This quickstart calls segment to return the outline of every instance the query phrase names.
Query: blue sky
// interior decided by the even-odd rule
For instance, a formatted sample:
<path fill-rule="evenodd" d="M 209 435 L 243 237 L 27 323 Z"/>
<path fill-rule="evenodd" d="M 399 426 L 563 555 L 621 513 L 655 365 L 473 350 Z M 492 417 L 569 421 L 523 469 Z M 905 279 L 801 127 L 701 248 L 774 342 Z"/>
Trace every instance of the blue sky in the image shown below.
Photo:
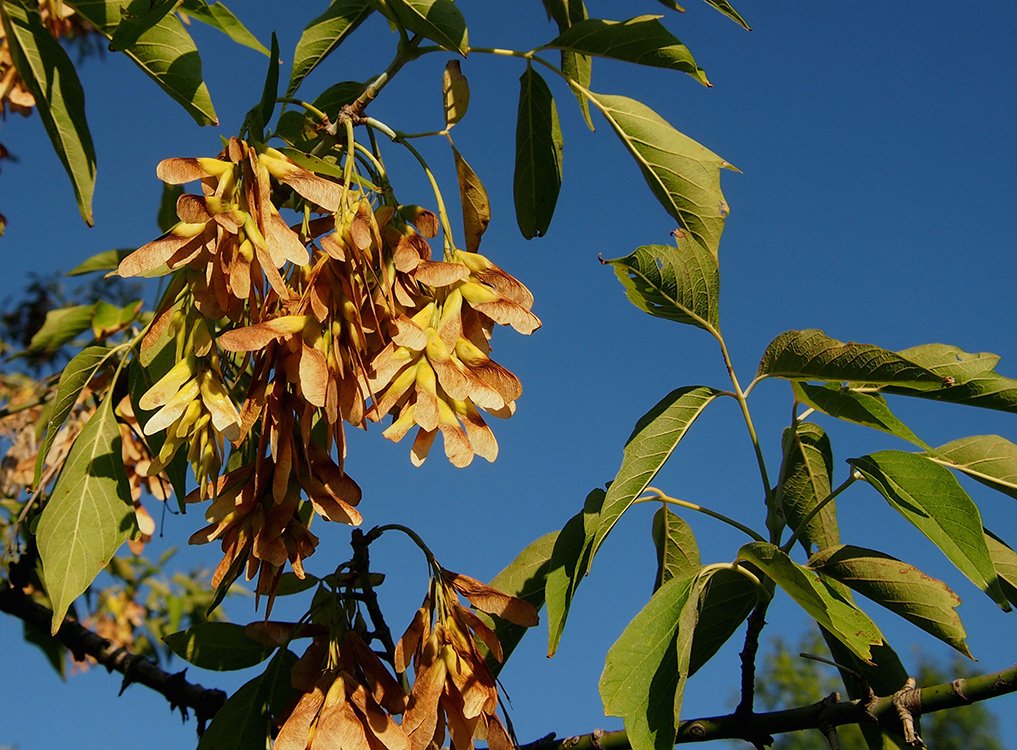
<path fill-rule="evenodd" d="M 833 336 L 897 349 L 934 340 L 1000 355 L 1003 374 L 1017 375 L 1012 218 L 1017 208 L 1017 103 L 1013 95 L 1017 61 L 1010 52 L 1017 5 L 985 1 L 962 11 L 954 4 L 740 3 L 754 30 L 748 34 L 704 5 L 690 2 L 688 12 L 665 19 L 716 84 L 707 90 L 681 74 L 595 62 L 593 90 L 635 97 L 743 170 L 723 177 L 731 213 L 721 246 L 721 324 L 743 382 L 750 380 L 765 344 L 785 329 L 819 327 Z M 495 357 L 521 377 L 525 391 L 513 419 L 493 425 L 502 450 L 498 462 L 454 470 L 436 453 L 420 470 L 409 466 L 407 443 L 391 445 L 375 429 L 354 439 L 346 466 L 364 489 L 365 524 L 402 522 L 419 530 L 447 567 L 489 579 L 530 540 L 562 525 L 581 505 L 587 491 L 613 478 L 632 424 L 667 392 L 686 383 L 724 386 L 724 369 L 713 341 L 698 331 L 650 318 L 629 305 L 611 271 L 596 258 L 623 256 L 642 244 L 666 243 L 675 224 L 650 196 L 636 168 L 602 119 L 588 133 L 568 91 L 552 81 L 565 133 L 564 187 L 548 236 L 528 243 L 519 236 L 512 213 L 511 176 L 519 61 L 471 56 L 462 66 L 472 85 L 471 113 L 454 131 L 456 144 L 487 184 L 495 213 L 482 251 L 530 287 L 543 328 L 528 338 L 501 329 L 494 339 Z M 37 117 L 0 122 L 0 140 L 20 158 L 0 173 L 0 208 L 11 223 L 0 244 L 5 262 L 0 297 L 15 294 L 29 274 L 68 267 L 103 249 L 139 245 L 157 235 L 154 218 L 160 187 L 153 170 L 162 157 L 214 154 L 261 92 L 265 58 L 194 28 L 222 127 L 200 130 L 128 61 L 112 54 L 85 63 L 82 75 L 99 162 L 95 229 L 84 228 Z M 560 652 L 547 661 L 545 627 L 529 635 L 502 674 L 521 740 L 621 726 L 603 715 L 596 687 L 606 650 L 648 597 L 653 571 L 648 508 L 633 510 L 613 533 L 578 595 Z M 195 727 L 171 716 L 161 700 L 136 686 L 117 699 L 118 681 L 98 669 L 61 684 L 34 649 L 21 645 L 19 624 L 0 619 L 7 664 L 0 688 L 0 743 L 35 750 L 71 744 L 86 750 L 132 742 L 151 749 L 188 747 Z M 1012 624 L 865 486 L 839 500 L 845 541 L 888 551 L 947 581 L 964 600 L 960 609 L 979 668 L 997 669 L 1013 663 Z M 758 526 L 763 516 L 751 448 L 733 403 L 706 412 L 654 484 Z M 435 54 L 395 81 L 374 106 L 374 116 L 403 131 L 441 127 L 440 72 L 445 60 Z M 475 46 L 533 47 L 554 35 L 537 2 L 492 4 L 461 0 Z M 1007 415 L 902 402 L 898 412 L 929 444 L 940 444 L 964 435 L 996 433 L 1017 441 L 1017 425 Z M 392 40 L 383 24 L 366 25 L 304 85 L 308 98 L 334 81 L 364 78 L 384 67 Z M 393 629 L 400 630 L 423 595 L 424 571 L 416 550 L 388 538 L 374 552 L 375 565 L 387 572 Z M 739 636 L 690 685 L 685 715 L 725 713 L 735 704 Z M 263 40 L 275 29 L 286 61 L 304 22 L 326 5 L 308 2 L 273 19 L 269 3 L 233 3 L 232 7 Z M 751 401 L 773 476 L 779 460 L 779 435 L 789 416 L 790 389 L 776 381 L 762 384 Z M 838 481 L 846 476 L 845 458 L 896 445 L 891 439 L 819 420 L 833 435 Z M 731 559 L 742 539 L 707 519 L 691 518 L 706 563 Z M 1017 529 L 1012 499 L 973 487 L 989 526 L 1014 545 Z M 905 661 L 914 646 L 940 655 L 946 649 L 922 632 L 898 624 L 869 608 Z M 343 529 L 326 532 L 310 568 L 322 573 L 348 555 Z M 591 14 L 609 17 L 665 12 L 658 2 L 590 2 Z M 396 180 L 401 200 L 430 204 L 430 192 L 418 171 L 407 165 Z M 805 622 L 784 602 L 771 609 L 768 632 L 798 632 Z M 167 517 L 163 545 L 183 545 L 201 518 Z M 444 143 L 422 145 L 454 196 L 452 162 Z M 1017 698 L 994 701 L 1009 744 L 1017 743 Z M 231 687 L 239 678 L 190 669 L 189 677 L 210 686 Z M 181 556 L 187 564 L 216 564 L 216 549 L 194 549 Z M 243 600 L 229 609 L 237 621 L 257 618 Z"/>

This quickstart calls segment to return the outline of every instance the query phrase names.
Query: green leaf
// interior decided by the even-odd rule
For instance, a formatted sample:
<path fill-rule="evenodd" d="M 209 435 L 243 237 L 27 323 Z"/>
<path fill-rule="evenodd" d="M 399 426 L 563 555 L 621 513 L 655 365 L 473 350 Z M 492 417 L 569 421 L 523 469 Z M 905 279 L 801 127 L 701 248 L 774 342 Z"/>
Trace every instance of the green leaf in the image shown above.
<path fill-rule="evenodd" d="M 598 488 L 591 491 L 585 500 L 583 509 L 569 520 L 561 530 L 553 545 L 545 589 L 549 637 L 548 656 L 553 656 L 558 647 L 574 594 L 588 567 L 590 556 L 589 540 L 594 533 L 605 496 L 604 490 Z"/>
<path fill-rule="evenodd" d="M 285 572 L 280 576 L 278 585 L 274 592 L 274 596 L 278 597 L 283 596 L 287 596 L 301 593 L 313 587 L 318 583 L 320 579 L 312 575 L 305 572 L 304 578 L 299 578 L 294 572 Z"/>
<path fill-rule="evenodd" d="M 525 600 L 539 610 L 545 605 L 545 588 L 553 550 L 560 533 L 556 531 L 544 535 L 525 547 L 514 560 L 491 580 L 490 586 L 502 592 Z M 492 623 L 502 648 L 504 660 L 501 664 L 492 658 L 488 658 L 488 666 L 496 676 L 528 629 L 500 618 L 477 614 Z"/>
<path fill-rule="evenodd" d="M 945 381 L 940 375 L 895 353 L 873 345 L 850 342 L 844 343 L 830 337 L 818 329 L 788 331 L 777 336 L 767 347 L 761 359 L 757 374 L 762 377 L 779 377 L 792 380 L 820 380 L 861 384 L 906 384 L 911 388 L 933 389 L 944 387 Z"/>
<path fill-rule="evenodd" d="M 109 47 L 111 51 L 122 51 L 134 45 L 143 33 L 151 29 L 169 14 L 173 12 L 181 0 L 132 0 L 121 10 L 121 19 L 111 38 Z"/>
<path fill-rule="evenodd" d="M 679 685 L 688 675 L 680 676 L 678 646 L 679 621 L 692 595 L 697 574 L 686 577 L 673 578 L 653 595 L 647 604 L 632 620 L 609 650 L 598 686 L 606 714 L 623 718 L 628 740 L 633 750 L 667 750 L 674 745 L 678 712 L 676 704 L 680 702 Z"/>
<path fill-rule="evenodd" d="M 705 73 L 699 68 L 691 52 L 659 22 L 660 16 L 641 16 L 622 22 L 603 19 L 590 19 L 577 21 L 546 46 L 554 48 L 567 49 L 580 54 L 600 56 L 632 63 L 675 70 L 689 74 L 704 85 L 710 85 Z"/>
<path fill-rule="evenodd" d="M 265 129 L 273 114 L 278 96 L 279 74 L 279 51 L 278 40 L 274 31 L 271 40 L 271 45 L 268 68 L 259 105 L 248 112 L 246 125 L 256 139 L 263 140 Z"/>
<path fill-rule="evenodd" d="M 685 12 L 685 8 L 673 0 L 658 0 L 659 3 L 672 10 L 680 12 Z"/>
<path fill-rule="evenodd" d="M 656 552 L 657 568 L 654 584 L 654 591 L 672 578 L 685 576 L 698 570 L 701 566 L 699 550 L 692 528 L 680 517 L 663 505 L 654 515 L 652 521 L 651 533 Z"/>
<path fill-rule="evenodd" d="M 491 220 L 491 213 L 489 197 L 479 177 L 457 149 L 453 145 L 452 149 L 454 158 L 462 208 L 466 249 L 471 252 L 477 252 L 480 246 L 481 240 Z"/>
<path fill-rule="evenodd" d="M 956 347 L 940 344 L 929 344 L 905 350 L 899 354 L 947 379 L 947 386 L 929 391 L 912 391 L 913 386 L 885 388 L 885 392 L 998 410 L 1017 414 L 1017 380 L 1000 375 L 993 370 L 1000 357 L 990 353 L 968 353 Z"/>
<path fill-rule="evenodd" d="M 468 37 L 466 21 L 453 0 L 387 0 L 387 4 L 405 28 L 435 42 L 444 49 L 459 53 L 465 57 L 468 50 Z"/>
<path fill-rule="evenodd" d="M 125 53 L 171 97 L 178 102 L 199 125 L 218 125 L 218 120 L 202 75 L 201 61 L 196 46 L 178 18 L 172 14 L 164 17 L 153 27 L 143 33 Z M 121 22 L 122 4 L 107 0 L 75 0 L 67 3 L 109 39 Z"/>
<path fill-rule="evenodd" d="M 252 639 L 244 631 L 244 627 L 233 623 L 209 621 L 200 623 L 189 628 L 166 636 L 162 639 L 174 653 L 190 663 L 201 668 L 218 671 L 230 671 L 251 667 L 264 661 L 274 651 L 274 646 L 267 646 Z"/>
<path fill-rule="evenodd" d="M 137 300 L 120 306 L 109 303 L 103 300 L 95 302 L 95 311 L 91 323 L 92 332 L 96 339 L 103 339 L 120 331 L 130 323 L 136 319 L 142 308 L 142 300 Z"/>
<path fill-rule="evenodd" d="M 529 65 L 521 76 L 516 135 L 516 148 L 513 187 L 517 222 L 523 236 L 528 239 L 545 235 L 552 218 L 560 189 L 562 176 L 563 139 L 555 103 L 547 83 Z"/>
<path fill-rule="evenodd" d="M 291 671 L 298 658 L 291 652 L 284 649 L 278 652 L 264 672 L 246 683 L 234 693 L 216 713 L 207 729 L 201 736 L 196 750 L 243 750 L 265 747 L 271 735 L 275 717 L 279 716 L 291 700 L 294 692 L 291 682 Z"/>
<path fill-rule="evenodd" d="M 799 400 L 811 407 L 836 418 L 885 432 L 901 438 L 924 448 L 928 446 L 891 412 L 884 398 L 878 394 L 866 393 L 844 388 L 837 384 L 830 384 L 815 386 L 802 382 L 793 382 L 794 391 Z"/>
<path fill-rule="evenodd" d="M 293 65 L 290 79 L 286 92 L 286 97 L 292 97 L 306 76 L 346 39 L 373 11 L 369 0 L 333 0 L 327 10 L 308 24 L 297 43 L 293 58 Z"/>
<path fill-rule="evenodd" d="M 179 222 L 179 218 L 176 212 L 176 204 L 179 198 L 184 192 L 184 187 L 181 185 L 175 185 L 163 183 L 159 208 L 156 219 L 160 231 L 164 233 L 168 232 Z"/>
<path fill-rule="evenodd" d="M 47 311 L 42 327 L 33 335 L 28 347 L 28 352 L 40 352 L 50 354 L 57 351 L 64 345 L 89 328 L 95 311 L 95 304 L 90 305 L 79 305 Z"/>
<path fill-rule="evenodd" d="M 66 276 L 77 276 L 95 272 L 116 270 L 121 260 L 134 251 L 135 248 L 123 248 L 104 251 L 96 254 L 87 259 L 77 266 L 66 272 Z"/>
<path fill-rule="evenodd" d="M 626 257 L 608 261 L 625 289 L 627 298 L 638 308 L 654 316 L 695 326 L 716 335 L 719 328 L 719 270 L 716 259 L 711 253 L 683 234 L 676 235 L 677 247 L 661 245 L 642 246 Z"/>
<path fill-rule="evenodd" d="M 894 508 L 933 542 L 961 572 L 993 599 L 1006 612 L 1010 607 L 1000 588 L 985 541 L 978 509 L 950 471 L 923 456 L 896 451 L 884 451 L 848 461 Z"/>
<path fill-rule="evenodd" d="M 821 626 L 832 633 L 856 656 L 867 663 L 871 662 L 871 646 L 882 644 L 882 637 L 876 625 L 860 610 L 840 596 L 815 573 L 793 562 L 784 552 L 774 545 L 763 542 L 754 542 L 744 546 L 739 550 L 738 557 L 754 565 L 770 578 Z"/>
<path fill-rule="evenodd" d="M 937 463 L 962 472 L 983 484 L 1013 497 L 1017 498 L 1017 445 L 997 435 L 982 435 L 962 438 L 928 451 L 924 455 Z"/>
<path fill-rule="evenodd" d="M 986 529 L 985 534 L 985 539 L 993 564 L 998 576 L 1002 590 L 1011 604 L 1017 605 L 1017 553 L 999 538 Z"/>
<path fill-rule="evenodd" d="M 688 676 L 693 675 L 713 657 L 720 648 L 737 630 L 754 608 L 758 600 L 759 590 L 755 583 L 746 576 L 730 569 L 720 568 L 711 570 L 699 596 L 698 615 L 689 655 Z"/>
<path fill-rule="evenodd" d="M 27 621 L 23 621 L 22 633 L 24 641 L 35 646 L 39 649 L 56 672 L 61 681 L 66 681 L 67 661 L 68 652 L 65 646 L 47 631 Z"/>
<path fill-rule="evenodd" d="M 179 12 L 203 23 L 223 33 L 233 41 L 268 56 L 269 51 L 222 2 L 209 3 L 204 0 L 184 0 Z"/>
<path fill-rule="evenodd" d="M 838 545 L 820 551 L 809 560 L 808 567 L 843 583 L 869 599 L 883 606 L 956 649 L 966 656 L 971 657 L 965 642 L 966 632 L 955 610 L 961 601 L 943 582 L 925 575 L 919 569 L 883 553 L 854 546 Z"/>
<path fill-rule="evenodd" d="M 591 547 L 589 565 L 607 535 L 620 517 L 647 486 L 663 465 L 701 413 L 721 392 L 702 386 L 690 386 L 677 389 L 668 394 L 638 421 L 624 448 L 621 467 L 608 489 L 593 537 L 586 543 Z"/>
<path fill-rule="evenodd" d="M 112 398 L 107 398 L 88 421 L 70 449 L 64 468 L 42 513 L 37 530 L 37 538 L 46 590 L 51 599 L 53 611 L 52 634 L 57 632 L 71 603 L 83 592 L 106 565 L 134 526 L 133 502 L 123 466 L 120 434 L 112 408 Z"/>
<path fill-rule="evenodd" d="M 606 118 L 638 165 L 653 194 L 669 214 L 700 244 L 716 257 L 724 224 L 729 208 L 720 187 L 720 168 L 732 168 L 726 161 L 700 144 L 676 130 L 655 112 L 641 102 L 622 96 L 592 94 L 592 101 Z"/>
<path fill-rule="evenodd" d="M 729 18 L 737 23 L 746 30 L 751 31 L 751 29 L 744 19 L 727 0 L 704 0 L 713 7 Z"/>
<path fill-rule="evenodd" d="M 33 486 L 38 486 L 47 457 L 58 432 L 66 421 L 83 389 L 109 356 L 112 350 L 102 346 L 89 346 L 74 356 L 62 371 L 50 409 L 44 437 L 36 458 Z"/>
<path fill-rule="evenodd" d="M 589 88 L 592 75 L 592 62 L 589 55 L 580 54 L 568 49 L 560 49 L 560 68 L 567 78 L 579 105 L 583 118 L 590 130 L 595 130 L 589 109 L 589 102 L 584 90 Z M 549 17 L 554 19 L 560 33 L 565 31 L 573 25 L 588 18 L 587 8 L 582 0 L 544 0 L 544 5 Z"/>
<path fill-rule="evenodd" d="M 793 531 L 798 531 L 798 540 L 808 552 L 814 547 L 823 548 L 840 543 L 835 504 L 831 500 L 820 512 L 810 520 L 806 528 L 799 531 L 805 518 L 811 514 L 818 504 L 830 494 L 832 487 L 833 456 L 829 438 L 818 425 L 808 422 L 799 422 L 796 427 L 785 429 L 782 439 L 784 460 L 775 494 L 775 501 L 782 512 L 788 527 Z"/>
<path fill-rule="evenodd" d="M 37 10 L 14 0 L 2 0 L 0 6 L 6 45 L 16 70 L 35 99 L 36 107 L 53 146 L 70 178 L 81 216 L 89 226 L 93 225 L 92 201 L 96 170 L 95 152 L 86 119 L 84 93 L 74 67 L 63 48 L 45 27 Z"/>

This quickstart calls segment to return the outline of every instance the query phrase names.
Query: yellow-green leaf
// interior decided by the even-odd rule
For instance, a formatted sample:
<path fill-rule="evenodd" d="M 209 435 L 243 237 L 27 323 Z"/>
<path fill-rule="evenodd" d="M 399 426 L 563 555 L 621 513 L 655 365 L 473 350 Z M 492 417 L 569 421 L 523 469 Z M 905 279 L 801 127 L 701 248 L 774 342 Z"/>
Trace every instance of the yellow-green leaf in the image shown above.
<path fill-rule="evenodd" d="M 249 637 L 241 625 L 225 622 L 209 621 L 197 624 L 185 630 L 167 635 L 163 639 L 173 652 L 188 662 L 201 668 L 217 671 L 230 671 L 251 667 L 265 660 L 274 651 L 274 646 L 267 646 Z"/>
<path fill-rule="evenodd" d="M 71 448 L 63 470 L 42 512 L 37 531 L 37 541 L 42 562 L 44 583 L 53 606 L 52 633 L 57 632 L 70 605 L 85 590 L 108 563 L 125 538 L 135 527 L 132 498 L 123 465 L 120 434 L 112 408 L 111 399 L 107 398 L 88 421 Z"/>
<path fill-rule="evenodd" d="M 912 432 L 910 428 L 897 418 L 889 408 L 881 395 L 852 390 L 833 383 L 820 386 L 815 386 L 799 381 L 793 381 L 792 386 L 798 399 L 809 406 L 838 419 L 858 424 L 891 434 L 924 448 L 928 445 Z"/>
<path fill-rule="evenodd" d="M 829 438 L 819 426 L 809 422 L 800 422 L 793 428 L 788 428 L 784 431 L 782 442 L 784 460 L 781 468 L 779 481 L 775 493 L 775 501 L 782 512 L 788 528 L 797 533 L 798 539 L 807 550 L 831 546 L 840 543 L 835 506 L 831 500 L 808 523 L 805 529 L 800 528 L 803 522 L 831 492 L 833 459 Z"/>
<path fill-rule="evenodd" d="M 182 16 L 192 18 L 220 31 L 228 36 L 231 40 L 267 56 L 269 51 L 222 2 L 215 2 L 209 3 L 205 0 L 185 0 L 178 10 Z"/>
<path fill-rule="evenodd" d="M 458 52 L 465 57 L 468 50 L 468 38 L 466 21 L 453 0 L 387 0 L 387 5 L 395 14 L 401 23 L 408 29 L 435 42 L 445 49 Z"/>
<path fill-rule="evenodd" d="M 699 550 L 692 528 L 681 518 L 663 505 L 654 515 L 652 520 L 651 533 L 656 553 L 657 567 L 654 583 L 654 591 L 672 578 L 681 577 L 697 570 L 701 567 Z"/>
<path fill-rule="evenodd" d="M 926 452 L 926 456 L 937 463 L 959 471 L 992 488 L 1017 498 L 1017 444 L 997 435 L 981 435 L 962 438 Z"/>
<path fill-rule="evenodd" d="M 309 23 L 302 33 L 294 52 L 292 70 L 286 96 L 291 98 L 305 77 L 347 38 L 374 10 L 368 0 L 334 0 L 329 6 L 327 10 Z"/>
<path fill-rule="evenodd" d="M 460 61 L 452 60 L 447 63 L 443 73 L 443 105 L 446 127 L 450 128 L 462 120 L 468 108 L 470 95 L 467 78 L 462 74 Z"/>

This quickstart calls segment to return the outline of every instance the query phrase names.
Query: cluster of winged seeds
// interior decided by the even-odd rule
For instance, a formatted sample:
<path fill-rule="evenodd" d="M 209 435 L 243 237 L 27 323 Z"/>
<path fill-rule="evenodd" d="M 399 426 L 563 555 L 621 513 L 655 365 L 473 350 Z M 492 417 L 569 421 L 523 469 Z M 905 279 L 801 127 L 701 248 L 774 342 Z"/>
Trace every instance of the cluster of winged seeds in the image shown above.
<path fill-rule="evenodd" d="M 156 380 L 137 404 L 148 415 L 142 431 L 162 438 L 148 471 L 158 474 L 183 452 L 199 484 L 188 500 L 213 500 L 207 512 L 209 525 L 191 537 L 194 544 L 219 540 L 225 553 L 213 584 L 229 584 L 246 569 L 248 579 L 259 574 L 259 593 L 271 593 L 287 561 L 302 576 L 302 560 L 313 552 L 318 541 L 308 528 L 309 511 L 331 521 L 359 524 L 360 487 L 345 473 L 344 423 L 358 427 L 393 416 L 383 436 L 397 441 L 416 427 L 410 459 L 420 465 L 440 432 L 451 464 L 466 467 L 476 454 L 494 461 L 498 445 L 482 414 L 509 417 L 522 390 L 518 378 L 490 358 L 492 329 L 500 323 L 527 335 L 541 324 L 531 311 L 533 297 L 521 283 L 480 254 L 458 250 L 446 236 L 442 258 L 433 258 L 428 240 L 438 235 L 438 217 L 420 207 L 395 204 L 389 191 L 377 194 L 346 186 L 306 170 L 275 149 L 232 138 L 216 158 L 170 158 L 158 164 L 157 176 L 175 186 L 198 181 L 201 193 L 182 193 L 175 206 L 179 221 L 169 232 L 125 257 L 116 273 L 124 277 L 173 275 L 140 348 L 142 362 L 156 363 L 162 351 L 170 367 L 149 366 Z M 303 216 L 291 227 L 279 211 L 284 202 Z"/>

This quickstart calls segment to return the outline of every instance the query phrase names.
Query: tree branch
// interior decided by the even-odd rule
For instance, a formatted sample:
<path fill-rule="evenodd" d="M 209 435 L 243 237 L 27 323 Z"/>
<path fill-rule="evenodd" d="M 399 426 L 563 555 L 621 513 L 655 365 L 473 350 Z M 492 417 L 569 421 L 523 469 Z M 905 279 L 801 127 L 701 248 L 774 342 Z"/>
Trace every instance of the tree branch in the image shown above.
<path fill-rule="evenodd" d="M 879 723 L 888 731 L 900 733 L 897 704 L 904 704 L 909 712 L 916 715 L 950 709 L 989 699 L 1017 691 L 1017 664 L 995 672 L 878 698 L 867 706 L 859 701 L 834 701 L 826 699 L 808 706 L 752 715 L 747 717 L 734 713 L 722 716 L 680 721 L 675 742 L 679 744 L 726 739 L 742 739 L 757 745 L 772 742 L 772 735 L 807 729 L 828 729 L 847 724 Z M 522 746 L 518 750 L 626 750 L 631 747 L 625 731 L 597 732 L 561 739 L 551 735 Z"/>
<path fill-rule="evenodd" d="M 188 708 L 194 711 L 199 735 L 203 732 L 206 724 L 225 702 L 227 695 L 223 690 L 205 688 L 184 679 L 186 670 L 173 674 L 166 672 L 149 659 L 130 652 L 113 644 L 74 620 L 65 619 L 55 637 L 80 662 L 88 655 L 111 672 L 115 671 L 123 675 L 121 693 L 132 683 L 142 684 L 164 696 L 172 709 L 179 708 L 186 720 Z M 34 601 L 19 589 L 6 585 L 0 585 L 0 610 L 49 633 L 53 612 Z"/>

